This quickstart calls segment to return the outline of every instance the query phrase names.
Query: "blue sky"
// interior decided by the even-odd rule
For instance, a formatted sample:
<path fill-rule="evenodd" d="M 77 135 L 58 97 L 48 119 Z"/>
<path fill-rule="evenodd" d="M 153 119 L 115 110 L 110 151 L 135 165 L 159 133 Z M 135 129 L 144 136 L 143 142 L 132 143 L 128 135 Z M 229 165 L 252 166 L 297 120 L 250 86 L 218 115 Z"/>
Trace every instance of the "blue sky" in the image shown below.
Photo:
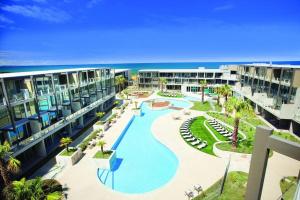
<path fill-rule="evenodd" d="M 0 65 L 53 64 L 108 63 L 143 62 L 194 61 L 247 61 L 270 60 L 300 60 L 300 0 L 294 0 L 194 0 L 7 0 L 0 2 Z"/>

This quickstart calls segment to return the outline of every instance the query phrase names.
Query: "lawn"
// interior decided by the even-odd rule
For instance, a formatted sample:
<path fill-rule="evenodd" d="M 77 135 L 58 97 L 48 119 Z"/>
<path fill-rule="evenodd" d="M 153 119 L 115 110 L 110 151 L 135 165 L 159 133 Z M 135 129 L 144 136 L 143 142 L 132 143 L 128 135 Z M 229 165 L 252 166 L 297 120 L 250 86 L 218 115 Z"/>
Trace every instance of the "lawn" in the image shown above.
<path fill-rule="evenodd" d="M 199 139 L 207 141 L 207 146 L 200 151 L 202 151 L 209 154 L 214 155 L 213 150 L 213 144 L 218 141 L 215 140 L 215 139 L 209 132 L 204 125 L 204 120 L 205 122 L 206 118 L 202 116 L 200 117 L 199 117 L 191 124 L 190 129 L 192 133 L 196 138 L 201 138 Z"/>
<path fill-rule="evenodd" d="M 108 159 L 112 153 L 112 151 L 104 151 L 104 153 L 101 151 L 97 151 L 95 155 L 94 154 L 94 158 L 104 159 Z"/>
<path fill-rule="evenodd" d="M 217 148 L 225 151 L 231 151 L 235 152 L 240 153 L 252 154 L 253 149 L 253 145 L 252 141 L 246 140 L 244 141 L 239 142 L 237 148 L 235 149 L 232 148 L 232 144 L 231 142 L 227 143 L 220 143 L 216 145 Z"/>
<path fill-rule="evenodd" d="M 245 195 L 248 176 L 248 174 L 244 172 L 229 172 L 225 182 L 225 184 L 223 192 L 219 197 L 219 195 L 222 179 L 221 179 L 214 184 L 198 196 L 193 199 L 195 200 L 217 200 L 215 199 L 222 200 L 238 200 L 245 199 Z"/>
<path fill-rule="evenodd" d="M 280 183 L 280 187 L 283 195 L 283 199 L 287 200 L 291 200 L 295 199 L 293 198 L 295 194 L 297 185 L 297 177 L 293 177 L 289 176 L 291 177 L 286 177 L 281 180 Z"/>
<path fill-rule="evenodd" d="M 66 149 L 59 155 L 64 156 L 70 156 L 78 149 L 70 148 L 68 152 Z"/>
<path fill-rule="evenodd" d="M 197 101 L 193 101 L 193 105 L 194 104 L 192 108 L 191 108 L 192 110 L 205 111 L 211 111 L 212 109 L 209 102 L 205 101 L 204 103 Z"/>

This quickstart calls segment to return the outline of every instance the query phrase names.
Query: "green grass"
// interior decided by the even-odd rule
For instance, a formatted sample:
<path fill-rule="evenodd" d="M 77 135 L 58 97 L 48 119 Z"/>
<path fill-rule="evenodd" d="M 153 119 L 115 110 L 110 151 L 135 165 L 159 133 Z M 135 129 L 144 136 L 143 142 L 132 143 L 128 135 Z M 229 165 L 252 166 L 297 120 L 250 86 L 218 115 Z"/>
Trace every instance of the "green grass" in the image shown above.
<path fill-rule="evenodd" d="M 66 149 L 59 155 L 64 156 L 70 156 L 78 149 L 71 148 L 70 147 L 68 152 Z"/>
<path fill-rule="evenodd" d="M 223 192 L 219 197 L 219 195 L 222 179 L 221 179 L 214 184 L 198 196 L 193 199 L 195 200 L 217 200 L 215 199 L 222 200 L 240 200 L 245 199 L 245 195 L 248 176 L 248 174 L 244 172 L 229 172 L 225 182 L 225 184 Z"/>
<path fill-rule="evenodd" d="M 283 132 L 273 131 L 273 134 L 277 136 L 290 141 L 295 142 L 300 144 L 300 140 L 294 136 L 289 133 L 285 132 Z"/>
<path fill-rule="evenodd" d="M 222 106 L 215 104 L 215 111 L 220 112 L 222 111 Z"/>
<path fill-rule="evenodd" d="M 204 125 L 205 117 L 201 116 L 202 117 L 198 117 L 195 121 L 193 121 L 190 127 L 190 129 L 192 133 L 196 138 L 200 138 L 203 142 L 203 140 L 207 141 L 207 146 L 204 148 L 199 151 L 201 151 L 209 154 L 214 155 L 213 150 L 213 144 L 218 141 L 215 140 L 215 139 L 209 132 Z"/>
<path fill-rule="evenodd" d="M 160 91 L 156 93 L 158 94 L 157 95 L 164 97 L 181 98 L 185 96 L 184 95 L 180 93 L 176 92 L 166 92 Z"/>
<path fill-rule="evenodd" d="M 192 108 L 191 108 L 192 110 L 205 111 L 211 111 L 212 109 L 209 103 L 210 102 L 205 101 L 204 103 L 197 101 L 193 101 L 193 105 L 194 104 Z"/>
<path fill-rule="evenodd" d="M 283 199 L 288 200 L 293 200 L 294 195 L 295 195 L 297 184 L 297 177 L 290 177 L 292 176 L 284 178 L 280 181 L 280 187 L 283 195 Z"/>
<path fill-rule="evenodd" d="M 264 121 L 256 117 L 253 117 L 249 118 L 245 118 L 244 120 L 249 123 L 256 127 L 257 126 L 261 125 L 268 126 Z"/>
<path fill-rule="evenodd" d="M 112 151 L 104 151 L 104 153 L 101 152 L 103 151 L 97 151 L 95 155 L 94 154 L 94 158 L 104 159 L 108 159 L 112 153 Z"/>
<path fill-rule="evenodd" d="M 250 141 L 246 141 L 248 140 L 239 142 L 237 148 L 235 149 L 232 148 L 232 144 L 231 142 L 227 143 L 220 143 L 216 145 L 217 148 L 225 151 L 231 151 L 239 153 L 242 153 L 251 154 L 253 150 L 253 143 Z"/>

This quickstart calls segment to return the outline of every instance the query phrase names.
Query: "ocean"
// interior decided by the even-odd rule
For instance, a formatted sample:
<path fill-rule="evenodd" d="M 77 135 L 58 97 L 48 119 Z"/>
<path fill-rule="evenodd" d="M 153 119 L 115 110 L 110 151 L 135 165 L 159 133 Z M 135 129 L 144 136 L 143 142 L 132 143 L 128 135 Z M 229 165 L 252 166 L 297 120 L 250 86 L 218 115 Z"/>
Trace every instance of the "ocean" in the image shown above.
<path fill-rule="evenodd" d="M 83 64 L 77 65 L 79 64 L 73 65 L 44 65 L 10 66 L 0 66 L 0 73 L 12 72 L 31 71 L 37 71 L 61 69 L 79 68 L 98 67 L 110 67 L 118 69 L 130 69 L 134 73 L 141 69 L 192 69 L 200 67 L 213 68 L 219 68 L 220 65 L 237 64 L 241 64 L 254 63 L 252 62 L 174 62 L 174 63 L 171 62 L 167 63 L 135 63 L 113 64 Z M 272 64 L 283 64 L 300 65 L 300 61 L 273 61 Z M 258 63 L 266 62 L 266 61 L 262 61 Z"/>

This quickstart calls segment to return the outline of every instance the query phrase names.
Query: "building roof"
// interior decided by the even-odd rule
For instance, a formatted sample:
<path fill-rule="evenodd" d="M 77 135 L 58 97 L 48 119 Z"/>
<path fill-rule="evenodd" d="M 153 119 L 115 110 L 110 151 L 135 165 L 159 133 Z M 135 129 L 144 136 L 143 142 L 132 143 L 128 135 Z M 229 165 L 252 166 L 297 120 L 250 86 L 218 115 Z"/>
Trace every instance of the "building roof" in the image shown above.
<path fill-rule="evenodd" d="M 168 73 L 192 73 L 209 72 L 224 72 L 224 70 L 220 69 L 211 69 L 203 68 L 199 68 L 197 69 L 147 69 L 139 70 L 139 72 L 158 72 L 163 73 L 161 72 Z"/>
<path fill-rule="evenodd" d="M 115 73 L 119 73 L 123 72 L 130 71 L 130 69 L 115 69 Z"/>
<path fill-rule="evenodd" d="M 300 69 L 300 65 L 296 65 L 284 64 L 279 64 L 263 63 L 253 63 L 251 64 L 242 64 L 240 65 L 247 66 L 263 67 L 276 68 L 287 68 Z"/>
<path fill-rule="evenodd" d="M 48 74 L 59 73 L 70 72 L 83 71 L 99 69 L 101 68 L 73 68 L 71 69 L 64 69 L 56 70 L 38 71 L 34 71 L 18 72 L 6 73 L 2 73 L 0 74 L 0 78 L 7 78 L 22 77 L 40 75 Z M 105 69 L 104 67 L 103 69 Z"/>

